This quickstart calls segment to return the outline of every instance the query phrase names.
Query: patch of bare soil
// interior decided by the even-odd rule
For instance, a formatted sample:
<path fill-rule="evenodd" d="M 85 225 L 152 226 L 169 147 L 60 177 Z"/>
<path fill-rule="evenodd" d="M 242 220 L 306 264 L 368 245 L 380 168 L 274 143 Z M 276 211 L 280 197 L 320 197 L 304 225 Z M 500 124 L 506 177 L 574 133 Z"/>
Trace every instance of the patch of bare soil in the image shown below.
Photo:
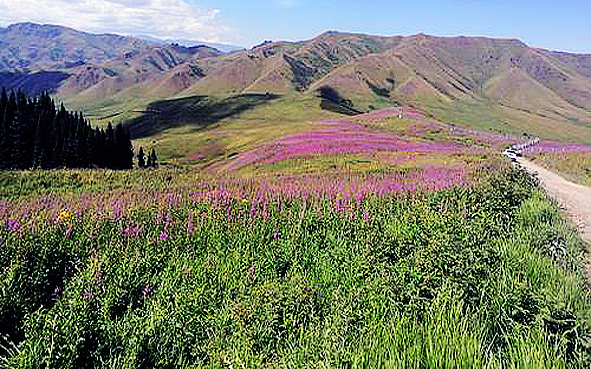
<path fill-rule="evenodd" d="M 578 230 L 583 238 L 588 244 L 588 248 L 591 247 L 591 188 L 571 182 L 561 176 L 542 167 L 522 157 L 518 157 L 517 161 L 524 169 L 533 174 L 537 175 L 543 188 L 547 191 L 548 195 L 555 199 L 568 218 Z M 587 259 L 587 274 L 588 286 L 591 286 L 591 251 Z"/>

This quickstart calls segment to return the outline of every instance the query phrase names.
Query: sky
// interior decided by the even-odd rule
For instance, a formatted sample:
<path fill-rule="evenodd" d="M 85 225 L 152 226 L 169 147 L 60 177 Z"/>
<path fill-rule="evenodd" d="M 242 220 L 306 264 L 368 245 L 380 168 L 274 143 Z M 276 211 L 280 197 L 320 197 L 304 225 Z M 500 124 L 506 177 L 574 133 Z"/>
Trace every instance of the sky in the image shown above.
<path fill-rule="evenodd" d="M 0 0 L 0 28 L 19 22 L 29 21 L 38 23 L 63 25 L 87 32 L 157 37 L 163 39 L 180 39 L 231 44 L 249 48 L 266 40 L 279 40 L 298 41 L 312 38 L 328 30 L 390 36 L 423 33 L 436 36 L 478 36 L 519 39 L 530 46 L 554 50 L 584 53 L 591 53 L 591 0 L 405 0 L 374 1 L 342 0 L 110 0 Z"/>

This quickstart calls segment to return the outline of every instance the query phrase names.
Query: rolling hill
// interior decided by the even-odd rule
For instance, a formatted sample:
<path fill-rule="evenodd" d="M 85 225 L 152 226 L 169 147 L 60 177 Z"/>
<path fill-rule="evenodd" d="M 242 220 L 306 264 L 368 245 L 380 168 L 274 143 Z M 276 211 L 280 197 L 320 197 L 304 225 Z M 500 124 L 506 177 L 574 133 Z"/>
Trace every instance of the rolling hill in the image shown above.
<path fill-rule="evenodd" d="M 60 26 L 48 25 L 39 25 L 32 23 L 19 23 L 0 30 L 0 70 L 2 74 L 0 85 L 10 88 L 19 87 L 30 93 L 36 94 L 41 88 L 56 91 L 58 87 L 63 95 L 79 95 L 84 98 L 103 98 L 115 92 L 155 77 L 165 71 L 195 58 L 218 56 L 222 52 L 207 46 L 184 47 L 177 44 L 163 44 L 139 39 L 108 34 L 95 35 Z"/>
<path fill-rule="evenodd" d="M 265 42 L 248 50 L 224 53 L 206 46 L 187 48 L 175 44 L 163 45 L 133 38 L 110 35 L 92 35 L 58 26 L 41 26 L 28 23 L 15 25 L 0 31 L 0 71 L 29 74 L 34 71 L 59 71 L 69 76 L 55 81 L 55 95 L 73 109 L 82 110 L 90 116 L 102 117 L 116 115 L 122 120 L 136 118 L 153 100 L 197 96 L 221 98 L 246 94 L 274 94 L 292 103 L 315 98 L 318 87 L 331 86 L 362 111 L 393 105 L 408 105 L 421 109 L 434 118 L 456 124 L 505 133 L 520 133 L 591 142 L 591 55 L 580 55 L 531 48 L 519 40 L 466 37 L 435 37 L 422 34 L 405 37 L 380 37 L 331 31 L 301 42 Z"/>
<path fill-rule="evenodd" d="M 113 58 L 125 53 L 144 50 L 154 44 L 143 40 L 109 34 L 101 35 L 96 35 L 78 31 L 70 28 L 53 25 L 40 25 L 32 23 L 19 23 L 0 30 L 0 69 L 4 71 L 19 72 L 66 69 L 84 63 L 99 62 Z"/>

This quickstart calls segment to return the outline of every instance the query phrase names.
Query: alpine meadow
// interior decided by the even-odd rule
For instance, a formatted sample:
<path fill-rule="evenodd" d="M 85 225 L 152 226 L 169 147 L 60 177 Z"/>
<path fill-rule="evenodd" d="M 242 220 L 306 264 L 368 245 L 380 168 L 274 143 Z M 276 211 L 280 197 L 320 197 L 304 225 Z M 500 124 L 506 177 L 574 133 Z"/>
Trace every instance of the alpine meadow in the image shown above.
<path fill-rule="evenodd" d="M 0 368 L 343 368 L 591 368 L 591 55 L 534 48 L 517 39 L 416 35 L 391 37 L 330 31 L 304 41 L 266 41 L 250 48 L 217 48 L 212 45 L 83 32 L 62 26 L 26 22 L 0 29 Z M 562 182 L 555 184 L 528 168 L 531 163 L 556 174 Z M 296 10 L 298 1 L 274 5 Z M 564 183 L 577 187 L 584 195 L 573 195 Z"/>

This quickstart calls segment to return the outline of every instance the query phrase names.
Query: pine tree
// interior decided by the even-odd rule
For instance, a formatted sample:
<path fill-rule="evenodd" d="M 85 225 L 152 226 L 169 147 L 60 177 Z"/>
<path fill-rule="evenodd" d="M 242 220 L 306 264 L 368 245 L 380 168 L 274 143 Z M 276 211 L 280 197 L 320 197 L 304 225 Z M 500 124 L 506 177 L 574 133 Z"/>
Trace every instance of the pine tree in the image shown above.
<path fill-rule="evenodd" d="M 45 112 L 43 131 L 43 136 L 41 139 L 42 144 L 42 148 L 44 155 L 45 160 L 42 167 L 44 169 L 49 169 L 54 167 L 54 161 L 55 163 L 54 154 L 54 150 L 55 142 L 53 141 L 57 136 L 57 131 L 56 126 L 58 123 L 57 114 L 55 110 L 55 106 L 52 101 L 45 102 L 47 109 Z"/>
<path fill-rule="evenodd" d="M 32 151 L 30 166 L 34 168 L 44 168 L 46 163 L 45 151 L 45 147 L 47 139 L 45 136 L 45 131 L 49 123 L 47 118 L 48 116 L 46 109 L 48 109 L 45 98 L 45 92 L 42 92 L 39 98 L 34 103 L 35 108 L 30 118 L 31 122 L 31 130 L 33 133 L 33 137 L 31 137 L 32 147 L 31 153 Z"/>
<path fill-rule="evenodd" d="M 79 168 L 79 154 L 78 150 L 79 146 L 79 137 L 81 128 L 79 126 L 79 118 L 77 113 L 73 114 L 75 115 L 70 115 L 70 119 L 69 132 L 65 144 L 66 148 L 65 152 L 66 158 L 66 167 L 71 168 Z"/>
<path fill-rule="evenodd" d="M 3 168 L 10 169 L 18 167 L 20 163 L 20 147 L 19 142 L 20 134 L 19 130 L 20 126 L 17 108 L 16 95 L 13 91 L 8 99 L 7 105 L 5 110 L 4 119 L 3 131 L 1 135 L 3 137 L 2 146 L 0 149 L 0 154 L 2 157 Z"/>
<path fill-rule="evenodd" d="M 152 148 L 150 156 L 151 162 L 151 167 L 156 168 L 158 167 L 157 159 L 155 150 Z"/>
<path fill-rule="evenodd" d="M 95 159 L 99 167 L 103 168 L 107 168 L 107 155 L 105 154 L 107 145 L 107 136 L 105 131 L 101 129 L 97 133 L 97 141 L 96 146 L 97 148 L 95 154 Z"/>
<path fill-rule="evenodd" d="M 3 110 L 6 107 L 8 99 L 8 96 L 5 88 L 3 87 L 1 92 L 0 95 L 0 106 Z"/>
<path fill-rule="evenodd" d="M 115 158 L 116 158 L 115 154 L 116 149 L 115 140 L 114 130 L 111 123 L 109 121 L 106 133 L 105 149 L 104 153 L 105 161 L 104 166 L 107 168 L 115 168 Z"/>
<path fill-rule="evenodd" d="M 87 167 L 91 168 L 98 164 L 97 163 L 94 158 L 95 157 L 96 139 L 96 131 L 88 124 L 87 124 L 86 147 Z"/>
<path fill-rule="evenodd" d="M 0 169 L 42 168 L 46 169 L 58 167 L 76 168 L 83 167 L 103 167 L 115 169 L 132 169 L 134 154 L 130 133 L 120 123 L 114 128 L 110 122 L 106 130 L 93 129 L 80 113 L 69 113 L 62 103 L 57 111 L 54 102 L 45 91 L 36 99 L 28 99 L 22 91 L 12 91 L 9 96 L 4 88 L 0 93 Z M 155 164 L 155 153 L 147 157 Z"/>
<path fill-rule="evenodd" d="M 3 123 L 0 127 L 0 169 L 7 169 L 10 165 L 10 161 L 8 156 L 10 152 L 9 142 L 8 137 L 7 109 L 7 105 L 2 113 L 2 119 Z"/>
<path fill-rule="evenodd" d="M 44 168 L 46 163 L 45 156 L 45 152 L 43 142 L 43 138 L 44 134 L 43 129 L 44 124 L 43 119 L 43 114 L 40 114 L 38 118 L 38 122 L 37 124 L 34 144 L 33 155 L 33 161 L 32 166 L 35 168 Z"/>
<path fill-rule="evenodd" d="M 31 156 L 33 149 L 33 143 L 30 138 L 34 137 L 34 132 L 31 128 L 30 118 L 34 112 L 34 105 L 28 100 L 23 92 L 19 89 L 16 96 L 17 105 L 18 127 L 15 128 L 18 132 L 18 142 L 16 142 L 13 155 L 16 168 L 22 169 L 31 167 Z"/>
<path fill-rule="evenodd" d="M 81 112 L 79 116 L 78 127 L 78 141 L 77 154 L 79 162 L 79 166 L 86 169 L 89 165 L 89 158 L 87 146 L 88 144 L 88 126 Z"/>
<path fill-rule="evenodd" d="M 116 140 L 118 148 L 118 162 L 117 169 L 133 169 L 133 157 L 134 157 L 132 144 L 129 132 L 124 129 L 121 123 L 116 126 Z"/>
<path fill-rule="evenodd" d="M 27 103 L 26 126 L 25 132 L 23 136 L 24 139 L 21 147 L 23 154 L 23 168 L 33 168 L 33 159 L 35 141 L 38 118 L 40 116 L 38 102 L 36 99 L 27 99 Z"/>
<path fill-rule="evenodd" d="M 51 166 L 52 168 L 61 167 L 65 166 L 65 151 L 64 153 L 67 132 L 68 114 L 64 107 L 63 103 L 62 103 L 54 121 L 52 136 L 51 142 L 53 146 L 52 149 L 52 161 Z"/>
<path fill-rule="evenodd" d="M 5 168 L 5 160 L 3 154 L 2 149 L 5 145 L 4 141 L 6 140 L 6 136 L 7 132 L 4 122 L 5 120 L 6 110 L 8 99 L 5 88 L 3 86 L 0 96 L 0 168 Z"/>
<path fill-rule="evenodd" d="M 113 168 L 118 169 L 124 169 L 124 153 L 125 135 L 121 124 L 116 124 L 114 131 L 114 138 L 115 148 L 114 152 L 115 154 L 113 162 Z"/>
<path fill-rule="evenodd" d="M 145 155 L 143 149 L 144 148 L 140 146 L 139 152 L 138 152 L 137 156 L 138 162 L 138 166 L 139 168 L 143 168 L 146 166 L 145 159 Z"/>

